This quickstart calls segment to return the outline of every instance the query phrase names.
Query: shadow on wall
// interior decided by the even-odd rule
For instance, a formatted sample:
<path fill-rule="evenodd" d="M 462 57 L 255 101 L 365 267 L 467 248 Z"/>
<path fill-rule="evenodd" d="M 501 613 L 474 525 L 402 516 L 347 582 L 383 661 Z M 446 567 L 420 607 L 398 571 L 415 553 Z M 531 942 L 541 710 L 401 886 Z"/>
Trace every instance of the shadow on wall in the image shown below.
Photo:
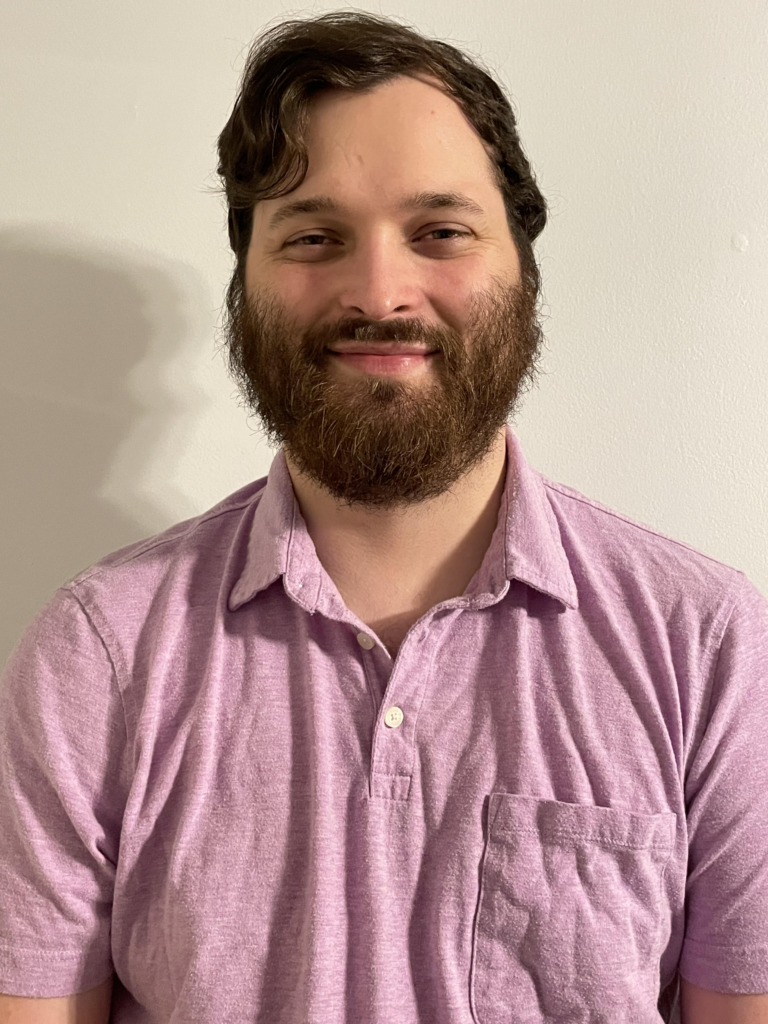
<path fill-rule="evenodd" d="M 185 292 L 169 269 L 96 249 L 77 238 L 18 228 L 0 233 L 0 466 L 3 500 L 0 558 L 2 581 L 2 618 L 0 622 L 0 665 L 5 661 L 27 623 L 61 583 L 103 555 L 168 525 L 168 515 L 146 498 L 132 498 L 122 510 L 99 494 L 114 458 L 130 437 L 128 466 L 122 458 L 121 475 L 138 482 L 142 468 L 152 456 L 152 445 L 179 412 L 181 402 L 163 391 L 160 373 L 154 374 L 149 399 L 133 397 L 127 382 L 136 365 L 158 369 L 189 342 Z"/>

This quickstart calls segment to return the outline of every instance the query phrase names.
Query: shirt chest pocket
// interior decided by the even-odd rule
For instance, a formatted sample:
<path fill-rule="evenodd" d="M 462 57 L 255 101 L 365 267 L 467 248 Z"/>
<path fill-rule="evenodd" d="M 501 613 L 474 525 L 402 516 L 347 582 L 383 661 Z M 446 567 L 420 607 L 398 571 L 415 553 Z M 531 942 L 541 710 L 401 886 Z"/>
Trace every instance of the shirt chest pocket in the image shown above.
<path fill-rule="evenodd" d="M 636 1024 L 657 1021 L 660 943 L 666 933 L 662 877 L 674 844 L 676 817 L 673 813 L 643 814 L 620 809 L 568 803 L 497 792 L 490 797 L 487 842 L 482 866 L 480 896 L 473 937 L 472 1006 L 477 1024 L 540 1024 L 545 1021 L 602 1022 Z"/>

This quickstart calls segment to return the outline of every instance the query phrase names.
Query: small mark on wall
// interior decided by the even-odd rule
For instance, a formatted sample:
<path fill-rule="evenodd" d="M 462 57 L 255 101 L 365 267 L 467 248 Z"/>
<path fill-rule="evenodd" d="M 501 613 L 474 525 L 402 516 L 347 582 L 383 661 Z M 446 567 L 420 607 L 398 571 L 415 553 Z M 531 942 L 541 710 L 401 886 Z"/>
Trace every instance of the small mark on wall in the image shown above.
<path fill-rule="evenodd" d="M 749 239 L 745 234 L 736 232 L 732 235 L 731 242 L 733 248 L 740 252 L 745 252 L 749 246 Z"/>

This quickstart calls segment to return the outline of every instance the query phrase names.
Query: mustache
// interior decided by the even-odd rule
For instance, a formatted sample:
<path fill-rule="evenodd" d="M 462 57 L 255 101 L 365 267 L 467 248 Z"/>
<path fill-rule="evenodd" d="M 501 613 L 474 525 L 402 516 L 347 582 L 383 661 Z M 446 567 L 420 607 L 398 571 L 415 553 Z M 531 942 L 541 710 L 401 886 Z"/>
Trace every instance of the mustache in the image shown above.
<path fill-rule="evenodd" d="M 339 322 L 334 329 L 338 340 L 375 341 L 402 341 L 407 342 L 423 340 L 425 334 L 430 331 L 430 326 L 418 318 L 403 318 L 395 320 L 379 321 L 370 321 L 363 318 L 349 318 Z"/>
<path fill-rule="evenodd" d="M 362 341 L 379 342 L 383 341 L 416 342 L 424 344 L 430 348 L 443 352 L 454 352 L 461 343 L 461 337 L 456 331 L 429 323 L 422 318 L 400 318 L 391 320 L 375 321 L 362 317 L 356 318 L 343 318 L 335 323 L 320 325 L 304 333 L 304 343 L 309 350 L 318 354 L 338 341 Z"/>

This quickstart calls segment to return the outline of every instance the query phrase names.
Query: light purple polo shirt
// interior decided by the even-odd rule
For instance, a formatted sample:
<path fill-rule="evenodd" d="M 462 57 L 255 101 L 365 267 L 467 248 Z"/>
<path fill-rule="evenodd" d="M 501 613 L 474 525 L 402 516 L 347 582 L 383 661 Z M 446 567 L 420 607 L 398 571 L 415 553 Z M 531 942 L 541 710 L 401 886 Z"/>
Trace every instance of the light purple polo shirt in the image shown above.
<path fill-rule="evenodd" d="M 242 489 L 206 514 L 104 559 L 61 589 L 28 630 L 5 672 L 0 698 L 0 992 L 47 997 L 89 988 L 117 972 L 113 1022 L 137 1024 L 535 1024 L 552 1021 L 648 1024 L 668 1018 L 676 970 L 698 985 L 730 992 L 768 992 L 768 618 L 766 602 L 743 575 L 541 477 L 527 465 L 509 430 L 507 482 L 496 532 L 480 569 L 462 597 L 437 604 L 410 629 L 394 662 L 373 632 L 347 609 L 316 555 L 295 500 L 284 457 L 278 452 L 267 478 Z"/>

